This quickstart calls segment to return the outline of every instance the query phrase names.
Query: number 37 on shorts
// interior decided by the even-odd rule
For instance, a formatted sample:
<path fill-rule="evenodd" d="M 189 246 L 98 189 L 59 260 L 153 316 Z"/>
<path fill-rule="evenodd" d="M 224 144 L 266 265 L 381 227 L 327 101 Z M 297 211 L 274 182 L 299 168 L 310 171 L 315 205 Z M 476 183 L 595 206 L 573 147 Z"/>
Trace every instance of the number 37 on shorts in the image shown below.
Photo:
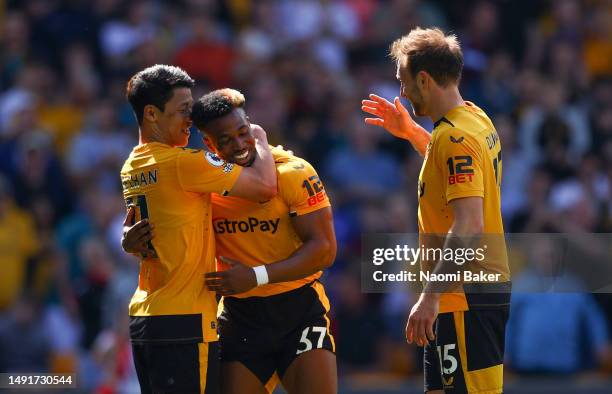
<path fill-rule="evenodd" d="M 330 341 L 331 339 L 327 331 L 327 327 L 323 326 L 314 326 L 310 327 L 307 327 L 303 329 L 296 354 L 299 355 L 310 350 L 315 349 L 327 348 L 326 341 Z"/>

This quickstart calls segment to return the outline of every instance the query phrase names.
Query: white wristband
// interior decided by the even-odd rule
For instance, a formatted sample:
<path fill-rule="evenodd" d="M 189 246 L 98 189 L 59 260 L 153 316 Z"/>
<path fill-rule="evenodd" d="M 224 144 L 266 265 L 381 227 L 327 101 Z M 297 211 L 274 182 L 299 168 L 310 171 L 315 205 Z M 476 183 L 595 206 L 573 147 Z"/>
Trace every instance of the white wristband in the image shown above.
<path fill-rule="evenodd" d="M 257 284 L 259 286 L 266 284 L 268 284 L 269 280 L 268 274 L 265 265 L 258 265 L 260 266 L 253 267 L 254 272 L 255 272 Z"/>

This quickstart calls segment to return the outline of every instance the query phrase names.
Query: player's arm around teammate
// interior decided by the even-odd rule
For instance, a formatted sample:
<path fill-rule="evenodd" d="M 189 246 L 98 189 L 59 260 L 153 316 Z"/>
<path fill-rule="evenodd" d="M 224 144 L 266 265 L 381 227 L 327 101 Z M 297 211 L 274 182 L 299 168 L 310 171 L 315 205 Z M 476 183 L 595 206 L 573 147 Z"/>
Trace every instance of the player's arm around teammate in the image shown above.
<path fill-rule="evenodd" d="M 257 159 L 252 166 L 243 169 L 228 195 L 245 198 L 255 201 L 269 200 L 277 194 L 277 180 L 274 160 L 272 156 L 265 131 L 259 125 L 251 124 L 251 131 L 255 139 L 255 144 Z M 146 218 L 135 223 L 135 210 L 134 206 L 129 206 L 123 225 L 122 247 L 125 252 L 143 257 L 152 257 L 148 242 L 153 239 L 153 227 Z M 225 162 L 225 166 L 234 164 Z M 220 163 L 224 162 L 218 159 Z"/>
<path fill-rule="evenodd" d="M 220 255 L 232 256 L 240 261 L 224 259 L 230 266 L 228 272 L 218 275 L 208 275 L 210 285 L 221 294 L 228 295 L 253 289 L 251 292 L 225 298 L 219 328 L 222 344 L 222 390 L 226 393 L 263 393 L 271 391 L 278 380 L 272 375 L 278 374 L 289 393 L 334 393 L 337 389 L 337 381 L 333 338 L 329 332 L 329 302 L 318 279 L 321 270 L 332 264 L 336 248 L 331 209 L 322 184 L 312 166 L 303 160 L 274 148 L 277 161 L 278 197 L 254 204 L 237 197 L 233 192 L 227 197 L 213 196 L 217 250 Z M 255 157 L 252 128 L 243 108 L 245 98 L 238 92 L 228 88 L 203 96 L 194 106 L 192 116 L 197 127 L 206 133 L 205 140 L 211 150 L 226 162 L 249 168 L 256 164 L 259 158 Z M 153 236 L 151 226 L 140 222 L 126 232 L 124 247 L 130 250 L 137 248 Z M 256 222 L 265 224 L 261 229 L 241 230 L 241 226 Z"/>

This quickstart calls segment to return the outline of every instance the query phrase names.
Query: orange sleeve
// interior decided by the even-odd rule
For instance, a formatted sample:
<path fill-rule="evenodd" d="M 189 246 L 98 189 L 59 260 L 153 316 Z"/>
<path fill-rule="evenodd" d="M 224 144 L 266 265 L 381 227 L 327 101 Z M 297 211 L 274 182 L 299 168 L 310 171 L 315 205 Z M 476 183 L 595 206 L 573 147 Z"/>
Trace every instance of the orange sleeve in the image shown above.
<path fill-rule="evenodd" d="M 456 129 L 450 129 L 444 131 L 438 138 L 436 142 L 436 164 L 442 171 L 445 187 L 445 192 L 447 203 L 456 198 L 469 197 L 484 197 L 484 187 L 482 157 L 480 146 L 477 141 L 466 133 Z"/>
<path fill-rule="evenodd" d="M 278 167 L 279 194 L 287 204 L 289 208 L 291 216 L 298 216 L 306 214 L 331 205 L 322 182 L 319 178 L 314 168 L 306 160 L 296 159 L 289 161 Z"/>
<path fill-rule="evenodd" d="M 242 170 L 242 167 L 224 161 L 213 153 L 201 150 L 185 149 L 177 157 L 177 170 L 178 182 L 184 190 L 202 193 L 213 193 L 226 194 L 232 189 Z"/>

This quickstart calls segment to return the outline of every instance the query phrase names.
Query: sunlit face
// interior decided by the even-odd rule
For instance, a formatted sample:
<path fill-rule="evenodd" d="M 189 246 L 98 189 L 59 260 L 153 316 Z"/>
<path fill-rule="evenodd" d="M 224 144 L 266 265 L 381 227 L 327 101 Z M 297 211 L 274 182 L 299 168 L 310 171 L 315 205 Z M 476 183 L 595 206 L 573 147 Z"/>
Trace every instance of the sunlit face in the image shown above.
<path fill-rule="evenodd" d="M 400 81 L 400 95 L 410 101 L 414 111 L 417 116 L 425 116 L 425 105 L 423 97 L 418 88 L 416 81 L 412 76 L 409 70 L 406 62 L 398 61 L 397 66 L 396 78 Z"/>
<path fill-rule="evenodd" d="M 190 134 L 189 130 L 192 124 L 190 116 L 193 100 L 190 88 L 184 87 L 173 89 L 173 94 L 171 98 L 165 105 L 163 112 L 158 110 L 157 126 L 162 133 L 165 141 L 168 145 L 181 147 L 187 145 Z"/>
<path fill-rule="evenodd" d="M 251 126 L 245 111 L 241 108 L 235 108 L 232 112 L 210 123 L 205 131 L 208 144 L 213 148 L 220 157 L 226 161 L 232 163 L 242 166 L 247 166 L 251 165 L 256 156 L 255 139 L 251 132 Z"/>

